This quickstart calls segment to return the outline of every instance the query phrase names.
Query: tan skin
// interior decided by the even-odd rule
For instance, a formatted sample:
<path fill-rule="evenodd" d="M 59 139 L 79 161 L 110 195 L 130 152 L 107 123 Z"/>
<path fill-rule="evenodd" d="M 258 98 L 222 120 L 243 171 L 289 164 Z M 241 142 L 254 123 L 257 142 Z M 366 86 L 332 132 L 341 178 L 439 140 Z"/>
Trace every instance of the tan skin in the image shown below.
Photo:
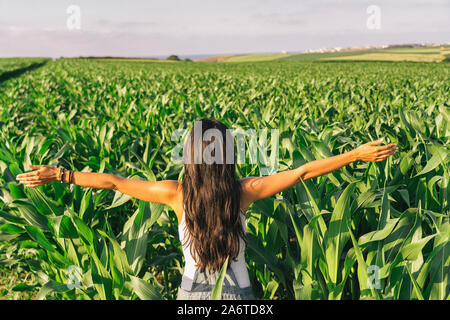
<path fill-rule="evenodd" d="M 248 177 L 240 179 L 242 187 L 241 208 L 244 213 L 252 203 L 258 200 L 272 196 L 300 182 L 300 178 L 306 180 L 329 173 L 357 160 L 376 162 L 382 161 L 396 152 L 397 148 L 396 144 L 377 146 L 383 139 L 379 139 L 362 145 L 348 152 L 328 158 L 312 161 L 297 168 L 262 177 Z M 180 223 L 182 219 L 183 209 L 181 182 L 174 180 L 166 180 L 154 182 L 136 179 L 123 178 L 110 174 L 86 172 L 74 172 L 72 183 L 84 187 L 115 190 L 144 201 L 166 204 L 174 210 Z M 44 165 L 33 165 L 29 168 L 37 170 L 16 176 L 19 182 L 24 184 L 28 187 L 35 187 L 50 183 L 59 179 L 60 169 L 52 166 Z M 68 182 L 68 174 L 66 174 L 63 181 Z"/>

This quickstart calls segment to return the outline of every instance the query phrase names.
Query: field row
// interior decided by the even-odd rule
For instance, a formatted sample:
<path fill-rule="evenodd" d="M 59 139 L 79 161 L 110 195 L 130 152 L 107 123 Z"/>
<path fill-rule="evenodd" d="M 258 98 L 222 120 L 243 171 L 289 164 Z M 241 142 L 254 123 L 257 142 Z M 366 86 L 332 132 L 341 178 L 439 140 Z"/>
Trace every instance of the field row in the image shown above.
<path fill-rule="evenodd" d="M 171 153 L 179 141 L 170 140 L 174 131 L 181 128 L 191 129 L 194 121 L 204 117 L 219 119 L 234 129 L 279 129 L 279 171 L 350 150 L 361 144 L 384 136 L 386 143 L 396 143 L 400 150 L 387 161 L 378 163 L 356 162 L 335 172 L 305 181 L 273 197 L 256 202 L 247 211 L 247 234 L 249 242 L 246 259 L 252 286 L 257 299 L 449 299 L 449 200 L 450 72 L 449 64 L 363 62 L 355 63 L 319 63 L 291 60 L 238 64 L 133 62 L 80 59 L 58 59 L 33 71 L 0 83 L 0 239 L 0 268 L 21 269 L 32 274 L 35 282 L 26 286 L 6 285 L 3 294 L 9 297 L 18 290 L 33 291 L 37 298 L 62 299 L 175 299 L 184 264 L 178 236 L 176 216 L 170 208 L 133 199 L 118 192 L 54 183 L 31 189 L 17 183 L 14 175 L 27 171 L 30 164 L 49 164 L 79 171 L 102 172 L 150 180 L 182 179 L 182 165 L 171 161 Z M 248 158 L 236 168 L 238 177 L 261 175 L 262 163 L 252 164 Z M 72 270 L 77 270 L 76 287 L 66 285 L 74 283 Z"/>

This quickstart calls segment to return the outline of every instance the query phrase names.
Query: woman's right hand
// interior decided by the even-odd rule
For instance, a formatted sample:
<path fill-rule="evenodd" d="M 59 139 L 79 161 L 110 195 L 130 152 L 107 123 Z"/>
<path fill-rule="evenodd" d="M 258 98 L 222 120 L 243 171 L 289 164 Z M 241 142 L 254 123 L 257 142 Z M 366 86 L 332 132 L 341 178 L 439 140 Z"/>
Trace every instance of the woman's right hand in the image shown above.
<path fill-rule="evenodd" d="M 394 154 L 398 148 L 396 144 L 392 144 L 381 146 L 375 146 L 382 142 L 383 138 L 377 140 L 369 142 L 358 147 L 354 151 L 356 156 L 356 160 L 369 161 L 373 162 L 377 162 L 385 160 L 389 156 Z"/>
<path fill-rule="evenodd" d="M 52 182 L 57 181 L 60 174 L 60 168 L 55 167 L 47 165 L 30 165 L 30 169 L 37 169 L 34 171 L 17 175 L 16 178 L 20 183 L 25 184 L 26 187 L 35 187 L 47 184 Z"/>

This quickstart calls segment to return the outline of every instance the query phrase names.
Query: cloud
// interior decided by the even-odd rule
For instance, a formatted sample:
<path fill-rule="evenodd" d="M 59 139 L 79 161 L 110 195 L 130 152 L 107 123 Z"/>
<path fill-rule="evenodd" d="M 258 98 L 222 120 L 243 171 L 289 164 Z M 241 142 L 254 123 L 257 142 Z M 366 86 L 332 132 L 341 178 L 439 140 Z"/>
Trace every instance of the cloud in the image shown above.
<path fill-rule="evenodd" d="M 153 28 L 159 25 L 158 24 L 154 22 L 150 21 L 116 21 L 105 19 L 98 19 L 94 24 L 94 26 L 103 28 L 111 30 L 111 31 L 116 30 L 124 31 L 124 30 L 128 31 L 132 30 L 136 31 L 140 31 L 144 30 L 142 29 Z"/>
<path fill-rule="evenodd" d="M 150 57 L 161 56 L 167 56 L 171 54 L 185 55 L 190 54 L 224 54 L 262 52 L 280 52 L 284 50 L 291 52 L 297 52 L 308 49 L 355 46 L 418 42 L 441 42 L 440 34 L 436 33 L 425 32 L 419 33 L 415 32 L 392 34 L 381 32 L 370 34 L 361 32 L 352 34 L 339 33 L 331 35 L 306 32 L 300 32 L 296 34 L 264 35 L 248 35 L 244 34 L 228 35 L 194 35 L 190 36 L 170 35 L 156 32 L 143 35 L 127 32 L 113 32 L 50 30 L 46 31 L 38 30 L 16 29 L 7 30 L 3 29 L 0 32 L 0 56 L 47 56 L 51 57 L 106 56 Z"/>
<path fill-rule="evenodd" d="M 305 25 L 307 22 L 300 12 L 288 13 L 273 12 L 269 13 L 255 13 L 250 17 L 255 21 L 267 25 L 267 24 L 278 25 L 296 26 Z"/>
<path fill-rule="evenodd" d="M 323 47 L 338 47 L 409 42 L 448 42 L 450 26 L 448 11 L 450 0 L 412 0 L 408 1 L 366 0 L 294 0 L 236 1 L 230 0 L 219 5 L 215 2 L 166 3 L 153 5 L 152 9 L 133 1 L 127 6 L 117 4 L 104 7 L 105 3 L 90 2 L 82 6 L 81 30 L 68 31 L 65 24 L 67 15 L 63 7 L 51 10 L 50 1 L 40 9 L 42 14 L 36 15 L 32 9 L 21 13 L 20 6 L 11 14 L 0 19 L 0 56 L 77 56 L 84 55 L 147 56 L 195 53 L 230 53 L 298 51 Z M 381 30 L 373 31 L 367 29 L 367 7 L 372 4 L 381 6 Z"/>

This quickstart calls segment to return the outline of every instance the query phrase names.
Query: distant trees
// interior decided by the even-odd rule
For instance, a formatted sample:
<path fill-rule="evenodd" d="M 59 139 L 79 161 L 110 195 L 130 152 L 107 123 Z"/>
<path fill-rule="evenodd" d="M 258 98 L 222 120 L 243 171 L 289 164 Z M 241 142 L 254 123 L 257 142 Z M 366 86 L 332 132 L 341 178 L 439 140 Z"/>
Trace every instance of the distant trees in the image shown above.
<path fill-rule="evenodd" d="M 180 58 L 176 55 L 171 55 L 166 59 L 169 60 L 176 61 L 180 61 Z"/>
<path fill-rule="evenodd" d="M 192 60 L 188 58 L 181 59 L 176 55 L 171 55 L 165 60 L 177 61 L 192 62 Z"/>

